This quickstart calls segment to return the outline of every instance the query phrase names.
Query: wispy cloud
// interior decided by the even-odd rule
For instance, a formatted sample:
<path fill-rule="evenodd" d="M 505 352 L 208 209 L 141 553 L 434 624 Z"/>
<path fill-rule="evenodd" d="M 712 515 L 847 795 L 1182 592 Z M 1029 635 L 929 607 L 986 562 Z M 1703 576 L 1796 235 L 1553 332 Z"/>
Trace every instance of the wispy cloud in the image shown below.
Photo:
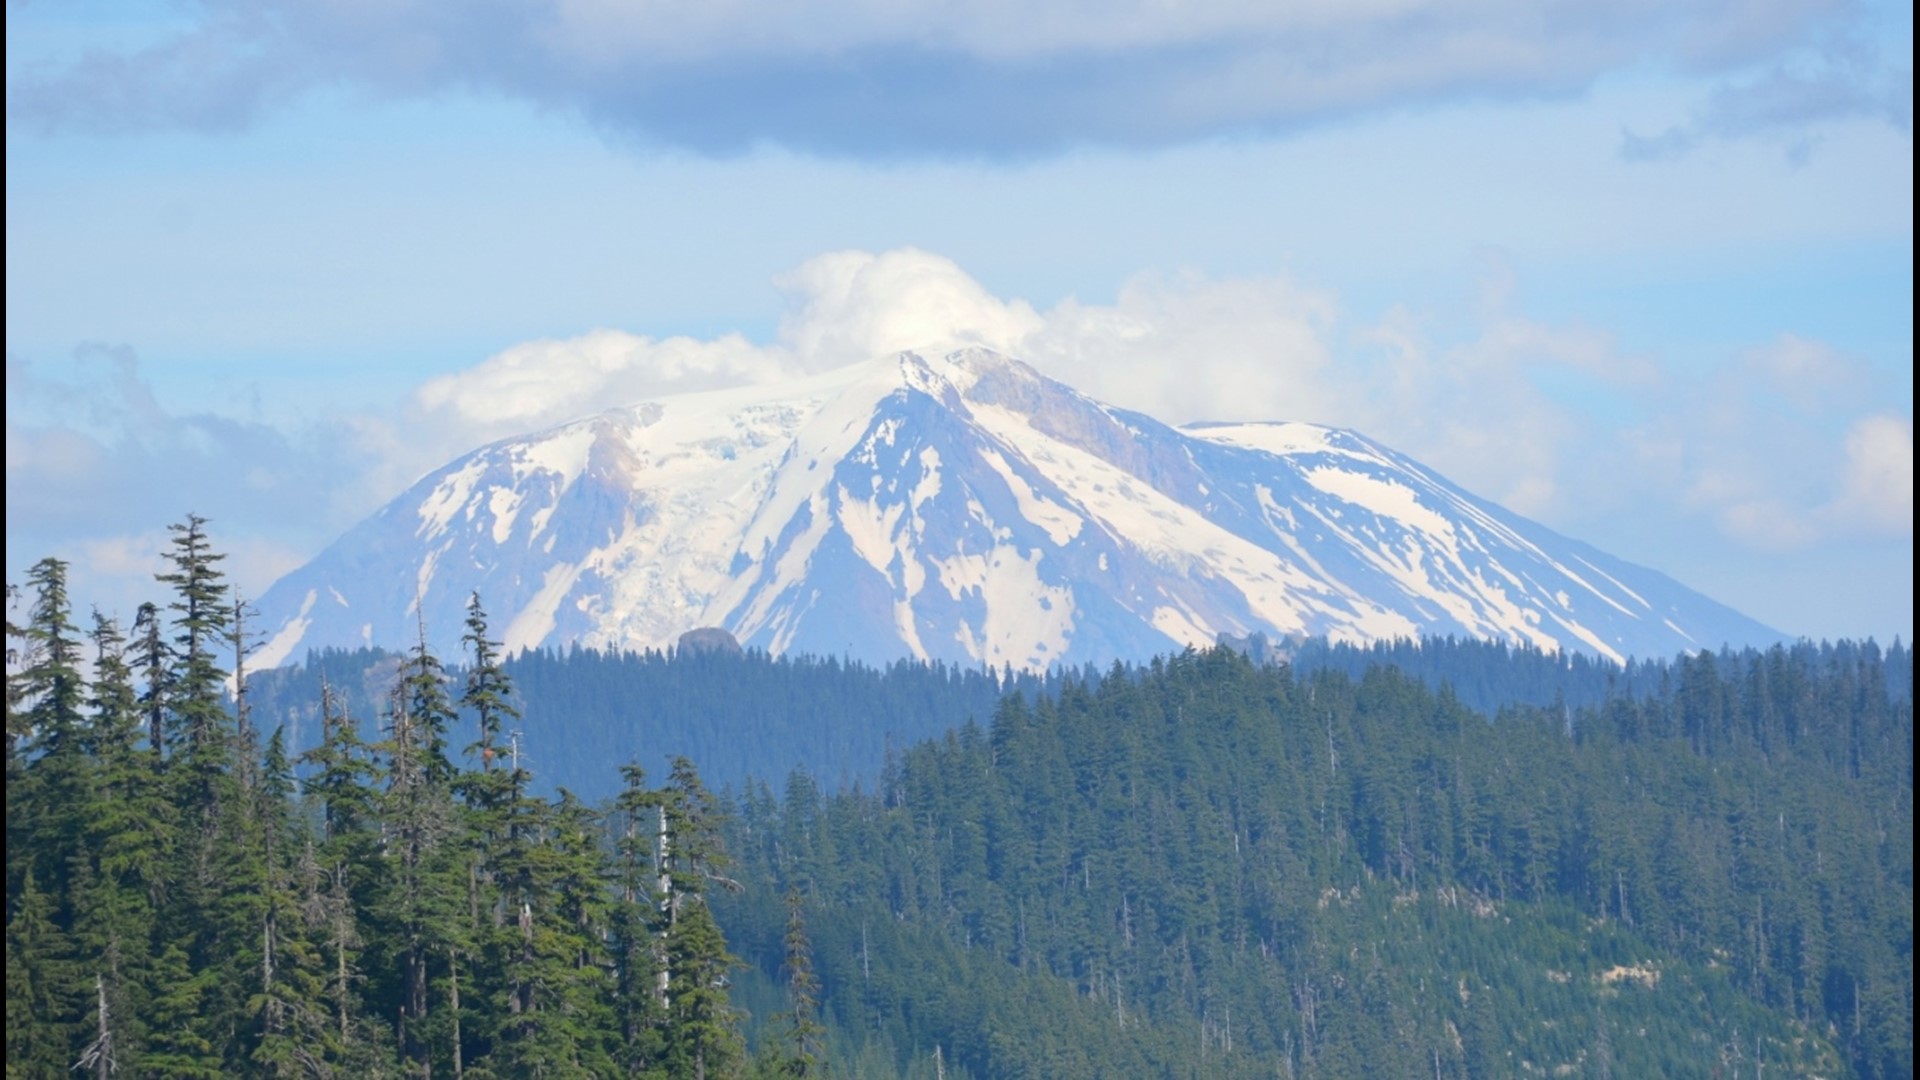
<path fill-rule="evenodd" d="M 200 410 L 174 411 L 161 402 L 142 373 L 138 356 L 129 348 L 88 345 L 56 365 L 41 367 L 9 355 L 6 368 L 6 511 L 9 568 L 49 553 L 73 559 L 77 569 L 76 594 L 122 610 L 149 595 L 166 524 L 194 511 L 220 522 L 231 573 L 253 595 L 310 553 L 316 534 L 343 523 L 331 510 L 342 491 L 359 486 L 364 461 L 333 425 L 294 433 L 248 418 Z"/>
<path fill-rule="evenodd" d="M 1650 64 L 1713 72 L 1773 61 L 1823 27 L 1851 19 L 1851 7 L 1826 0 L 1574 0 L 1545 7 L 1531 0 L 1455 4 L 1441 0 L 1132 2 L 989 0 L 954 5 L 933 0 L 743 0 L 707 4 L 619 3 L 602 0 L 496 0 L 452 5 L 426 0 L 366 4 L 341 0 L 205 0 L 188 30 L 144 49 L 88 54 L 68 66 L 9 72 L 8 121 L 44 130 L 228 129 L 242 126 L 318 87 L 345 87 L 375 96 L 416 97 L 463 89 L 500 95 L 579 115 L 621 140 L 731 154 L 768 142 L 837 156 L 1026 156 L 1087 144 L 1153 146 L 1224 134 L 1284 131 L 1346 116 L 1467 99 L 1521 99 L 1577 93 L 1608 72 Z"/>
<path fill-rule="evenodd" d="M 1762 137 L 1780 144 L 1790 163 L 1803 165 L 1813 150 L 1820 124 L 1855 119 L 1878 120 L 1910 134 L 1912 123 L 1912 70 L 1882 64 L 1871 50 L 1854 47 L 1832 50 L 1805 62 L 1776 64 L 1758 76 L 1719 85 L 1690 120 L 1650 135 L 1623 132 L 1620 155 L 1629 161 L 1650 162 L 1677 159 L 1711 142 Z"/>

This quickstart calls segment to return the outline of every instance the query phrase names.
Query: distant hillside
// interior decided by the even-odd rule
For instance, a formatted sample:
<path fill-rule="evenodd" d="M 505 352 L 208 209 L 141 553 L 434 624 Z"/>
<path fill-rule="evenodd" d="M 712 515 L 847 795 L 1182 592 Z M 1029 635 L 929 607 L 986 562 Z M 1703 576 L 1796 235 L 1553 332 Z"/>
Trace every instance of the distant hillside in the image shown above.
<path fill-rule="evenodd" d="M 504 664 L 516 687 L 518 749 L 541 791 L 565 787 L 590 800 L 609 796 L 619 785 L 613 766 L 633 761 L 662 776 L 671 757 L 683 755 L 700 762 L 703 774 L 716 788 L 738 788 L 751 776 L 781 776 L 801 768 L 832 788 L 875 781 L 890 753 L 992 715 L 1007 691 L 1039 696 L 1054 693 L 1063 678 L 900 661 L 883 669 L 833 660 L 710 651 L 613 653 L 578 648 L 527 653 Z M 249 679 L 250 697 L 260 724 L 287 727 L 289 745 L 304 747 L 318 740 L 321 685 L 329 685 L 370 738 L 381 724 L 388 692 L 400 676 L 400 658 L 378 650 L 317 651 L 298 664 L 263 672 Z M 470 718 L 461 718 L 452 740 L 457 747 L 472 743 Z"/>
<path fill-rule="evenodd" d="M 673 755 L 691 756 L 716 787 L 737 789 L 751 777 L 779 778 L 801 768 L 827 790 L 876 783 L 890 754 L 994 715 L 1004 694 L 1017 693 L 1032 702 L 1118 670 L 1136 679 L 1149 669 L 1131 666 L 1038 675 L 902 661 L 882 667 L 802 656 L 770 657 L 763 652 L 612 653 L 575 648 L 531 653 L 505 662 L 518 690 L 520 747 L 540 789 L 567 788 L 588 799 L 609 796 L 616 786 L 606 763 L 637 761 L 659 776 Z M 1433 639 L 1352 645 L 1309 639 L 1284 644 L 1285 661 L 1297 672 L 1338 671 L 1357 679 L 1376 666 L 1392 666 L 1488 717 L 1507 705 L 1579 708 L 1664 694 L 1675 672 L 1670 659 L 1636 661 L 1623 668 L 1582 654 L 1551 653 L 1476 639 Z M 286 726 L 289 746 L 308 746 L 318 738 L 320 687 L 330 685 L 346 710 L 372 732 L 399 672 L 400 658 L 378 650 L 320 650 L 289 666 L 255 674 L 249 682 L 252 705 L 264 727 Z M 1850 644 L 1827 648 L 1803 644 L 1786 651 L 1796 662 L 1818 668 L 1859 651 L 1878 656 L 1891 694 L 1911 694 L 1911 651 Z M 1744 665 L 1759 652 L 1727 652 L 1719 662 Z M 458 729 L 456 744 L 472 742 L 468 729 Z"/>
<path fill-rule="evenodd" d="M 1910 652 L 1845 645 L 1679 660 L 1650 695 L 1580 708 L 1505 708 L 1491 722 L 1385 668 L 1359 678 L 1256 668 L 1225 650 L 1170 659 L 1032 704 L 1009 698 L 994 718 L 903 754 L 874 793 L 825 796 L 805 778 L 747 794 L 731 836 L 750 887 L 718 908 L 731 937 L 769 979 L 779 971 L 782 890 L 805 890 L 827 1007 L 848 1055 L 889 1053 L 903 1071 L 942 1061 L 975 1077 L 1912 1076 L 1913 744 Z"/>

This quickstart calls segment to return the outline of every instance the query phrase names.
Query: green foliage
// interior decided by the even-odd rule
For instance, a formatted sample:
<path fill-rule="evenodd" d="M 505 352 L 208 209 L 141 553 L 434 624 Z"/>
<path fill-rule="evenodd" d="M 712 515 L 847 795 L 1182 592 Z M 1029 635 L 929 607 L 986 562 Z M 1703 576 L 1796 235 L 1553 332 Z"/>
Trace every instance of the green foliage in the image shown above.
<path fill-rule="evenodd" d="M 781 801 L 749 789 L 734 835 L 746 881 L 808 882 L 828 1018 L 858 1043 L 883 1038 L 904 1070 L 934 1046 L 978 1075 L 1513 1075 L 1524 1071 L 1661 1075 L 1770 1068 L 1789 1073 L 1907 1075 L 1911 1068 L 1911 688 L 1909 655 L 1844 644 L 1681 659 L 1662 690 L 1589 708 L 1513 708 L 1487 719 L 1399 674 L 1377 669 L 1360 678 L 1256 668 L 1226 651 L 1186 655 L 1030 703 L 1009 698 L 988 732 L 968 727 L 906 753 L 875 793 L 821 797 L 802 777 Z M 744 955 L 770 976 L 781 965 L 780 912 L 751 891 L 721 911 Z"/>
<path fill-rule="evenodd" d="M 502 661 L 477 597 L 468 605 L 467 667 L 451 673 L 424 645 L 402 658 L 318 659 L 307 704 L 289 710 L 274 675 L 245 680 L 252 718 L 273 717 L 264 747 L 228 696 L 220 646 L 245 651 L 203 520 L 189 517 L 167 555 L 167 604 L 144 606 L 130 633 L 98 616 L 85 639 L 74 626 L 58 559 L 35 565 L 23 617 L 8 619 L 8 1076 L 909 1077 L 1242 1077 L 1795 1074 L 1896 1077 L 1912 1074 L 1912 654 L 1851 643 L 1697 655 L 1621 670 L 1476 643 L 1297 648 L 1298 667 L 1259 667 L 1224 649 L 1091 676 L 1012 680 L 905 665 L 879 672 L 816 661 L 568 654 Z M 659 788 L 633 763 L 599 809 L 538 774 L 557 758 L 576 770 L 646 754 L 671 761 Z M 793 756 L 809 738 L 871 789 L 791 774 L 777 795 L 746 766 Z M 739 797 L 717 796 L 678 748 L 724 738 Z M 1409 670 L 1340 668 L 1370 654 Z M 887 730 L 939 736 L 894 750 Z M 699 738 L 671 735 L 676 709 Z M 1511 702 L 1483 715 L 1464 702 Z"/>
<path fill-rule="evenodd" d="M 683 654 L 608 652 L 569 647 L 477 662 L 470 623 L 462 695 L 486 694 L 525 715 L 499 710 L 498 731 L 485 734 L 477 699 L 465 701 L 453 741 L 471 756 L 491 746 L 497 762 L 512 753 L 505 739 L 516 722 L 524 731 L 524 755 L 537 765 L 535 785 L 546 794 L 565 786 L 590 802 L 618 795 L 619 780 L 611 764 L 635 760 L 662 776 L 676 755 L 699 761 L 704 778 L 718 790 L 741 789 L 750 777 L 780 777 L 797 766 L 836 785 L 874 782 L 890 754 L 993 713 L 1004 691 L 1051 696 L 1068 677 L 990 672 L 903 661 L 878 669 L 835 659 L 699 652 Z M 285 724 L 295 746 L 319 741 L 317 706 L 323 683 L 331 686 L 345 709 L 369 716 L 377 710 L 402 658 L 368 649 L 310 652 L 299 665 L 254 674 L 249 678 L 250 698 L 264 728 Z M 501 693 L 477 673 L 495 664 L 515 692 Z"/>
<path fill-rule="evenodd" d="M 215 657 L 224 640 L 242 668 L 246 651 L 201 518 L 188 518 L 167 557 L 171 637 L 162 634 L 160 606 L 145 605 L 132 648 L 112 620 L 95 619 L 93 683 L 82 677 L 60 561 L 36 565 L 26 623 L 9 623 L 8 1076 L 364 1076 L 559 1077 L 743 1075 L 746 1061 L 726 983 L 735 963 L 705 901 L 728 863 L 719 837 L 725 812 L 688 762 L 677 762 L 669 788 L 649 791 L 636 769 L 611 821 L 631 826 L 611 844 L 607 816 L 566 793 L 544 798 L 516 753 L 497 752 L 518 707 L 476 597 L 469 609 L 471 664 L 458 702 L 440 660 L 422 645 L 395 668 L 375 739 L 323 682 L 316 703 L 318 744 L 295 758 L 281 726 L 259 747 Z M 464 770 L 447 753 L 461 710 L 480 733 Z M 643 812 L 660 828 L 640 831 Z"/>

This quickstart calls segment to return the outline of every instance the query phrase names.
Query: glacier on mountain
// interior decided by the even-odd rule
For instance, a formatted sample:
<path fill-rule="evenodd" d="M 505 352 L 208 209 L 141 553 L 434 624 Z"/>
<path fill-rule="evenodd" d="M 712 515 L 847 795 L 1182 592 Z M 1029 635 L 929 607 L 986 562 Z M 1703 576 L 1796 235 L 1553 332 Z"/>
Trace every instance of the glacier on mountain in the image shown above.
<path fill-rule="evenodd" d="M 404 649 L 421 633 L 444 655 L 456 654 L 466 596 L 480 593 L 508 650 L 575 643 L 612 648 L 666 647 L 692 627 L 723 626 L 747 646 L 885 662 L 904 657 L 1027 668 L 1134 660 L 1231 635 L 1321 635 L 1350 642 L 1432 634 L 1468 635 L 1624 659 L 1781 635 L 1650 570 L 1623 562 L 1472 496 L 1419 464 L 1354 432 L 1295 422 L 1170 425 L 1099 403 L 1011 358 L 972 348 L 935 358 L 907 352 L 793 383 L 661 398 L 486 446 L 434 472 L 270 589 L 259 604 L 272 636 L 257 662 L 278 664 L 311 647 L 374 644 Z"/>

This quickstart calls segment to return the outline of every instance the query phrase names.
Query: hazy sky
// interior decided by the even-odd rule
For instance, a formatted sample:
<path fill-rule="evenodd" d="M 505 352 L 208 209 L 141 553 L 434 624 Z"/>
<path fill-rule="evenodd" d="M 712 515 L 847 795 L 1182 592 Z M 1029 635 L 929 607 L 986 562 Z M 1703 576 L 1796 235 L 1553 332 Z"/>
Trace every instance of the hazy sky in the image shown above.
<path fill-rule="evenodd" d="M 201 512 L 252 596 L 429 469 L 485 440 L 673 389 L 772 379 L 936 340 L 979 340 L 1011 350 L 1091 394 L 1169 419 L 1295 418 L 1357 427 L 1521 513 L 1674 577 L 1791 634 L 1912 639 L 1912 31 L 1910 6 L 1807 0 L 1117 0 L 470 0 L 211 0 L 201 3 L 8 2 L 7 11 L 7 580 L 46 553 L 74 562 L 77 600 L 123 611 L 148 595 L 167 523 Z"/>

